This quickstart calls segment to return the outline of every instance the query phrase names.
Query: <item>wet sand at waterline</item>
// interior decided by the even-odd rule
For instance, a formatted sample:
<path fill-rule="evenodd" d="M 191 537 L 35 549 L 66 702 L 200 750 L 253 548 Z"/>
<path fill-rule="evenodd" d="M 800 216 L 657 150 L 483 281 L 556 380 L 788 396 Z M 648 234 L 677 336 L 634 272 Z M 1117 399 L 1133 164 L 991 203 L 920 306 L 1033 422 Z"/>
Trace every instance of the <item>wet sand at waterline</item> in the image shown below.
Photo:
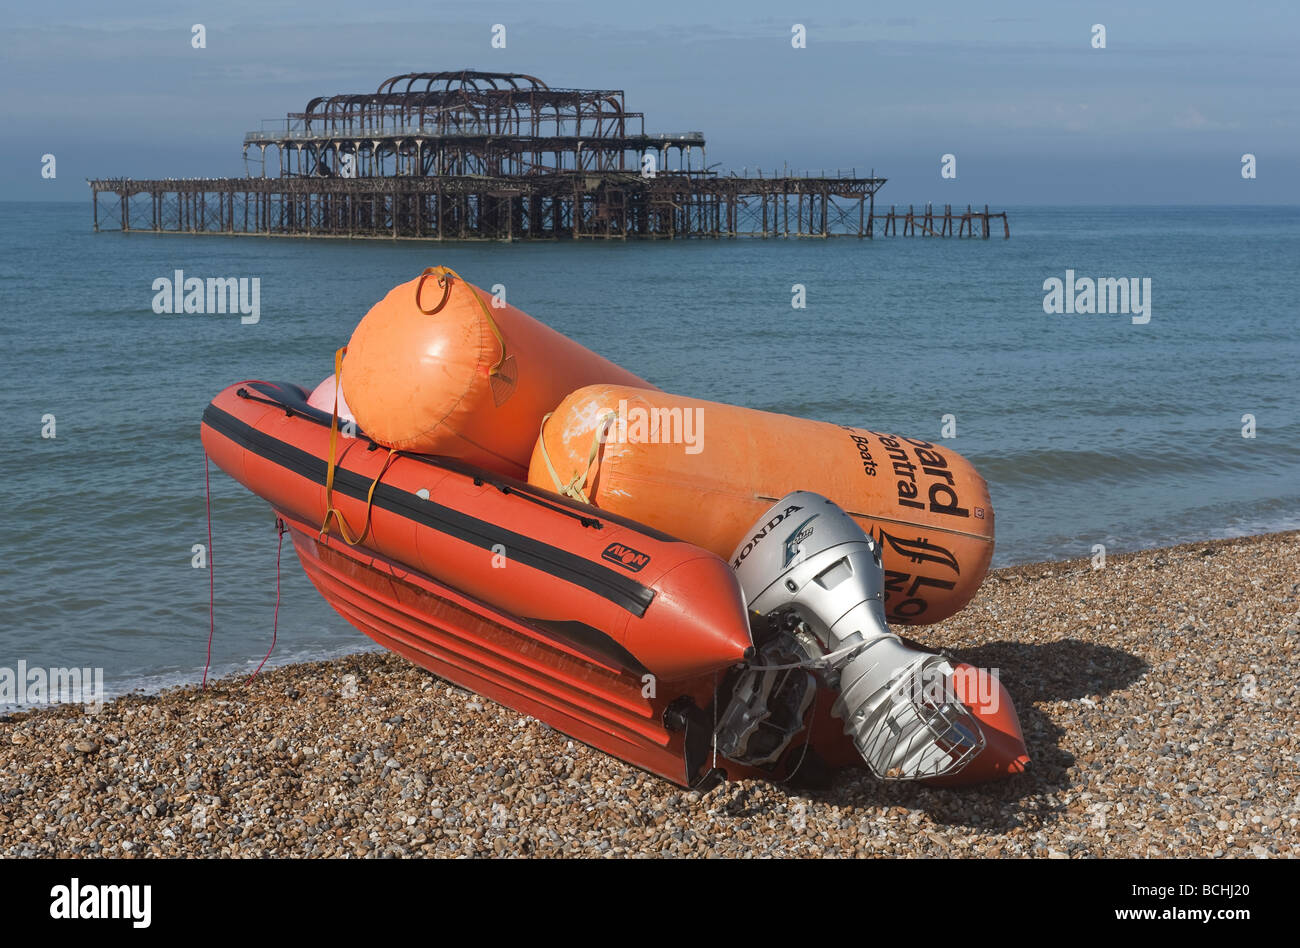
<path fill-rule="evenodd" d="M 253 679 L 119 698 L 90 717 L 78 706 L 14 714 L 0 721 L 0 855 L 267 856 L 656 855 L 741 856 L 1294 856 L 1300 819 L 1294 652 L 1300 640 L 1300 531 L 1112 555 L 1101 570 L 1085 559 L 995 570 L 969 608 L 944 623 L 915 631 L 923 642 L 999 672 L 1017 704 L 1033 764 L 1031 773 L 1000 783 L 954 791 L 878 782 L 863 772 L 842 773 L 828 791 L 797 791 L 753 781 L 726 783 L 704 795 L 676 788 L 383 652 L 279 668 Z"/>

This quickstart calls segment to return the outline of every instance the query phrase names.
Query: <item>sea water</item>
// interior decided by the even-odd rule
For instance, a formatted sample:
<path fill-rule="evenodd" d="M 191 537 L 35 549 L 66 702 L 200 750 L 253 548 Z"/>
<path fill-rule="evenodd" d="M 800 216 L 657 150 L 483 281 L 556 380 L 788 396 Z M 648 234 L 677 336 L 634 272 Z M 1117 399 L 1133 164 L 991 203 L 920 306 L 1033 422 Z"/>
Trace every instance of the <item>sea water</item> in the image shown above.
<path fill-rule="evenodd" d="M 428 265 L 446 264 L 484 288 L 501 284 L 508 301 L 669 391 L 931 440 L 970 459 L 988 481 L 998 519 L 995 565 L 1083 557 L 1188 541 L 1300 527 L 1300 399 L 1296 303 L 1300 290 L 1300 208 L 1010 208 L 1012 239 L 741 240 L 672 242 L 448 243 L 95 233 L 85 204 L 0 204 L 0 402 L 5 426 L 0 463 L 0 666 L 103 667 L 109 694 L 199 679 L 208 655 L 210 568 L 217 598 L 211 669 L 219 673 L 255 668 L 271 643 L 278 539 L 269 506 L 212 467 L 212 543 L 203 566 L 194 545 L 208 546 L 200 417 L 210 398 L 231 382 L 259 377 L 313 386 L 331 371 L 333 354 L 374 301 Z M 307 581 L 285 541 L 276 664 L 369 648 L 370 642 L 328 607 Z M 257 282 L 257 319 L 243 313 L 157 313 L 158 286 L 179 271 L 191 277 Z M 1069 272 L 1073 280 L 1145 280 L 1148 314 L 1047 312 L 1050 282 Z"/>

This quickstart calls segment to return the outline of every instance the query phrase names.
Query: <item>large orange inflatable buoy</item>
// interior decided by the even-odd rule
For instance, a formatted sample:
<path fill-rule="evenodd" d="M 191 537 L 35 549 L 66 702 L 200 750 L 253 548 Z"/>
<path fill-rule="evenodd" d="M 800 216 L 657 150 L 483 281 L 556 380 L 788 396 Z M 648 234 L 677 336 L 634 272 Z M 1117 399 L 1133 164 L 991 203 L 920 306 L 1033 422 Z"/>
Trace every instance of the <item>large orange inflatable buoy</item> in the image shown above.
<path fill-rule="evenodd" d="M 821 493 L 841 506 L 881 542 L 886 579 L 886 610 L 889 620 L 912 624 L 936 622 L 954 614 L 973 597 L 990 565 L 994 544 L 994 520 L 987 485 L 967 461 L 946 447 L 922 440 L 682 397 L 635 387 L 601 384 L 571 392 L 543 424 L 530 464 L 529 482 L 631 518 L 729 558 L 756 532 L 760 540 L 764 526 L 755 522 L 777 500 L 796 488 Z"/>
<path fill-rule="evenodd" d="M 653 386 L 464 280 L 448 268 L 428 268 L 419 278 L 397 286 L 365 315 L 351 337 L 341 369 L 342 390 L 360 428 L 376 442 L 395 449 L 456 457 L 501 474 L 524 477 L 541 420 L 573 388 L 598 382 Z"/>

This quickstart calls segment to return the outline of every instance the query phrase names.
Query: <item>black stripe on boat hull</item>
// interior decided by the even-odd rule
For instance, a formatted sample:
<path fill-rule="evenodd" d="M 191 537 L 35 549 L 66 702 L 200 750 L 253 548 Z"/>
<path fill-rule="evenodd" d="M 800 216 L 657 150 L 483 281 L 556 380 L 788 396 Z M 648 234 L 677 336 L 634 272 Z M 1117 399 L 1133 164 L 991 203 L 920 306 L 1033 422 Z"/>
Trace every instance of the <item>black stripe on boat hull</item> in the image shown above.
<path fill-rule="evenodd" d="M 382 483 L 374 491 L 374 505 L 444 534 L 490 551 L 499 543 L 507 549 L 512 560 L 527 565 L 585 589 L 608 600 L 641 618 L 655 596 L 655 591 L 626 576 L 570 552 Z M 249 451 L 320 485 L 325 485 L 329 465 L 325 459 L 266 434 L 210 403 L 203 415 L 203 424 Z M 335 467 L 334 490 L 364 502 L 372 484 L 369 479 L 344 468 Z"/>

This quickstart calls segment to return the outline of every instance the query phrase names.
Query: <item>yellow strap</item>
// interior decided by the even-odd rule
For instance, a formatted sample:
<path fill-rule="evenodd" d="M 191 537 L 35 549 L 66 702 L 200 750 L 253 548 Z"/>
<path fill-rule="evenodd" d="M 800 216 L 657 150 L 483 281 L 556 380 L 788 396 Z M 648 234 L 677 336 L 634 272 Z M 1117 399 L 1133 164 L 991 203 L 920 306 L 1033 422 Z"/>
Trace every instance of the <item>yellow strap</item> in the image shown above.
<path fill-rule="evenodd" d="M 586 483 L 598 454 L 604 429 L 609 421 L 617 419 L 617 413 L 611 410 L 600 418 L 595 430 L 585 469 L 573 477 L 567 484 L 562 482 L 549 456 L 545 435 L 545 425 L 553 413 L 548 413 L 543 417 L 539 439 L 539 447 L 547 469 L 558 493 L 584 503 L 592 503 L 583 489 Z"/>
<path fill-rule="evenodd" d="M 341 385 L 341 370 L 342 360 L 347 350 L 346 346 L 336 350 L 335 365 L 335 389 L 330 432 L 330 453 L 328 463 L 326 485 L 326 501 L 327 509 L 320 530 L 320 537 L 328 536 L 331 518 L 337 522 L 340 536 L 348 545 L 355 546 L 364 540 L 370 529 L 374 495 L 379 482 L 397 453 L 396 449 L 390 448 L 389 453 L 379 473 L 373 480 L 368 492 L 364 527 L 359 536 L 353 537 L 341 512 L 332 504 L 332 491 L 336 468 L 336 450 L 338 434 L 338 402 Z"/>
<path fill-rule="evenodd" d="M 329 503 L 332 490 L 335 468 L 336 448 L 338 432 L 338 404 L 341 385 L 341 372 L 342 360 L 347 350 L 346 346 L 336 349 L 334 378 L 335 387 L 330 432 L 330 452 L 328 465 L 326 486 L 327 508 L 326 522 L 328 522 Z"/>
<path fill-rule="evenodd" d="M 450 297 L 452 279 L 464 279 L 453 270 L 447 267 L 427 267 L 421 274 L 415 293 L 415 300 L 418 310 L 427 315 L 433 315 L 441 311 Z M 506 358 L 506 344 L 502 334 L 489 308 L 475 289 L 470 286 L 470 291 L 482 309 L 488 324 L 500 347 L 500 357 L 489 371 L 489 375 L 497 375 Z M 444 291 L 442 298 L 432 309 L 424 309 L 420 302 L 421 290 L 426 279 L 432 275 L 437 275 L 438 284 Z"/>

